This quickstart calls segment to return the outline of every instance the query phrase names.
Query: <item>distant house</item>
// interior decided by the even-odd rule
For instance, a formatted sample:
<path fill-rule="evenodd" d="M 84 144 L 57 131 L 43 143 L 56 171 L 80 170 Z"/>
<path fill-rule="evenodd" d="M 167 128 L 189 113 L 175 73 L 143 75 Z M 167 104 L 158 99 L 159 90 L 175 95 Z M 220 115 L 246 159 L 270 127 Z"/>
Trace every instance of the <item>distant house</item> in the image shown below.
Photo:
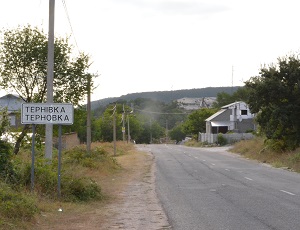
<path fill-rule="evenodd" d="M 205 120 L 206 122 L 206 134 L 200 134 L 199 137 L 200 141 L 207 141 L 211 143 L 215 142 L 218 133 L 222 133 L 225 134 L 229 132 L 234 134 L 235 132 L 234 139 L 240 139 L 248 137 L 245 133 L 250 130 L 254 130 L 256 129 L 254 121 L 254 116 L 251 112 L 248 105 L 244 102 L 240 101 L 239 102 L 235 102 L 224 106 L 216 113 L 211 116 Z M 251 134 L 249 134 L 250 138 Z M 236 135 L 241 134 L 243 135 Z"/>
<path fill-rule="evenodd" d="M 17 115 L 20 113 L 20 112 L 23 101 L 19 96 L 11 94 L 8 94 L 0 98 L 0 110 L 2 110 L 5 108 L 7 108 L 8 113 L 11 127 L 17 127 L 21 125 L 20 116 Z"/>
<path fill-rule="evenodd" d="M 209 97 L 193 98 L 183 97 L 185 98 L 178 99 L 176 100 L 180 108 L 182 108 L 186 110 L 197 110 L 203 108 L 211 108 L 213 104 L 216 100 L 216 97 Z"/>

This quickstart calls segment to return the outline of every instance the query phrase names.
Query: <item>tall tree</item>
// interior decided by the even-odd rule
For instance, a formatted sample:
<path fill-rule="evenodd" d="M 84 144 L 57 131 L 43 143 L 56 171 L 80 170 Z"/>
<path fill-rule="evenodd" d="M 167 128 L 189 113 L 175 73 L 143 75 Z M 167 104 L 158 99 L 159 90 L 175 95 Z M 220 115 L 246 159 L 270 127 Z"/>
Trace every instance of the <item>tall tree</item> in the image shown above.
<path fill-rule="evenodd" d="M 262 131 L 268 139 L 281 143 L 281 148 L 293 149 L 299 146 L 300 142 L 300 119 L 299 121 L 300 113 L 300 61 L 298 57 L 293 55 L 281 58 L 278 58 L 278 63 L 262 68 L 259 76 L 252 77 L 251 79 L 246 82 L 246 86 L 250 91 L 249 101 L 248 102 L 252 113 L 257 113 L 257 121 Z"/>
<path fill-rule="evenodd" d="M 188 117 L 188 118 L 183 125 L 183 132 L 187 134 L 198 135 L 199 132 L 205 132 L 206 128 L 206 124 L 205 120 L 216 112 L 216 109 L 204 108 L 202 108 L 191 113 Z"/>
<path fill-rule="evenodd" d="M 177 143 L 183 140 L 186 136 L 186 135 L 183 130 L 183 123 L 180 123 L 176 125 L 169 133 L 170 136 L 172 140 L 176 140 Z"/>
<path fill-rule="evenodd" d="M 231 94 L 224 92 L 218 93 L 217 96 L 216 102 L 213 103 L 213 107 L 216 108 L 221 108 L 221 107 L 234 102 L 239 101 L 243 101 L 247 103 L 249 96 L 249 89 L 245 87 L 240 87 L 232 94 Z"/>
<path fill-rule="evenodd" d="M 15 29 L 8 29 L 1 32 L 3 36 L 0 43 L 0 74 L 1 78 L 0 85 L 2 88 L 14 91 L 27 103 L 46 102 L 47 78 L 47 61 L 48 39 L 47 35 L 36 27 L 34 29 L 29 25 L 24 27 L 19 27 Z M 83 53 L 76 56 L 72 53 L 72 46 L 69 45 L 68 38 L 56 38 L 54 46 L 54 77 L 53 81 L 54 102 L 62 102 L 71 103 L 77 106 L 83 98 L 84 99 L 87 92 L 87 71 L 90 65 L 88 56 Z M 14 150 L 15 155 L 19 150 L 20 144 L 29 129 L 29 125 L 25 125 L 16 143 Z"/>

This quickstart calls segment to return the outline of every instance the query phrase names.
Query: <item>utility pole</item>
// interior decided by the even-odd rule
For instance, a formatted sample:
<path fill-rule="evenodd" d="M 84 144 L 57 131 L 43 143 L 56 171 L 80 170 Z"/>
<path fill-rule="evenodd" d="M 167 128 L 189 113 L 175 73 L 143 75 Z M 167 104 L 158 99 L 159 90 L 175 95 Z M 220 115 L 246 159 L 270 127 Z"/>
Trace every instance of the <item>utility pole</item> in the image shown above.
<path fill-rule="evenodd" d="M 131 138 L 130 135 L 130 119 L 129 115 L 127 116 L 128 120 L 128 138 L 127 143 L 130 143 Z"/>
<path fill-rule="evenodd" d="M 150 117 L 150 144 L 152 144 L 152 121 Z"/>
<path fill-rule="evenodd" d="M 168 120 L 166 118 L 166 143 L 168 143 Z"/>
<path fill-rule="evenodd" d="M 89 73 L 87 76 L 87 153 L 89 154 L 91 150 L 91 94 L 90 90 L 91 80 L 91 76 Z"/>
<path fill-rule="evenodd" d="M 116 156 L 116 109 L 117 105 L 115 105 L 113 113 L 113 140 L 114 152 L 114 156 Z"/>
<path fill-rule="evenodd" d="M 49 22 L 48 43 L 48 58 L 47 62 L 48 66 L 47 73 L 47 103 L 53 103 L 53 86 L 54 64 L 54 20 L 55 4 L 55 0 L 49 0 Z M 46 130 L 45 137 L 46 135 L 45 146 L 45 155 L 46 159 L 52 159 L 53 131 L 53 125 L 51 124 L 46 124 Z"/>
<path fill-rule="evenodd" d="M 125 142 L 125 124 L 126 114 L 124 106 L 124 105 L 123 103 L 123 107 L 122 122 L 122 130 L 123 138 L 123 142 Z"/>

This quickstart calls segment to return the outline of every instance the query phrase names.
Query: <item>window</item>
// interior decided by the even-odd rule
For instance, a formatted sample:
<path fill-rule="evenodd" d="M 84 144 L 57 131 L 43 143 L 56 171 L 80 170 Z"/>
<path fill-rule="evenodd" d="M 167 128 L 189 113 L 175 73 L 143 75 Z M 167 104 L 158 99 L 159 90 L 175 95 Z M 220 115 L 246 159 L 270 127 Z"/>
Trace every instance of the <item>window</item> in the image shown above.
<path fill-rule="evenodd" d="M 247 112 L 249 111 L 245 110 L 241 110 L 241 115 L 247 115 Z"/>

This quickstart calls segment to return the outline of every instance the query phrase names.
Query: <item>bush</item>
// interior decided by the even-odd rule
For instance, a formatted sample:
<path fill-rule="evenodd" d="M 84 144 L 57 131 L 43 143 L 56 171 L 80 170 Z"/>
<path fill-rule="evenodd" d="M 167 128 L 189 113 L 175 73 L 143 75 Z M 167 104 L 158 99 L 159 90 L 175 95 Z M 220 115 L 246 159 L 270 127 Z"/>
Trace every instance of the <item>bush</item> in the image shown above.
<path fill-rule="evenodd" d="M 282 140 L 267 139 L 266 141 L 265 139 L 265 146 L 271 150 L 275 151 L 276 152 L 283 152 L 286 148 L 285 142 Z"/>
<path fill-rule="evenodd" d="M 226 145 L 227 144 L 227 140 L 223 135 L 222 133 L 219 133 L 217 137 L 217 143 L 222 146 Z"/>
<path fill-rule="evenodd" d="M 0 216 L 2 216 L 8 218 L 20 219 L 25 220 L 29 220 L 33 218 L 34 214 L 38 212 L 38 207 L 34 204 L 36 203 L 32 196 L 27 195 L 29 194 L 24 195 L 16 192 L 3 183 L 1 183 L 0 192 Z"/>
<path fill-rule="evenodd" d="M 4 141 L 0 140 L 0 177 L 4 182 L 11 183 L 16 183 L 17 177 L 14 167 L 11 161 L 12 155 L 12 148 L 10 144 Z"/>
<path fill-rule="evenodd" d="M 101 189 L 99 185 L 94 181 L 89 178 L 64 178 L 62 182 L 62 189 L 61 194 L 62 192 L 62 198 L 66 201 L 72 201 L 74 202 L 79 201 L 83 201 L 98 200 L 102 198 Z"/>
<path fill-rule="evenodd" d="M 113 167 L 119 167 L 116 160 L 113 157 L 109 156 L 108 152 L 104 150 L 105 149 L 99 147 L 94 149 L 89 152 L 91 153 L 87 153 L 85 148 L 81 147 L 76 147 L 66 152 L 65 154 L 67 157 L 65 162 L 71 164 L 78 164 L 84 167 L 92 169 L 97 169 L 103 166 L 99 163 L 111 163 L 110 166 Z"/>
<path fill-rule="evenodd" d="M 74 175 L 74 171 L 67 172 L 62 170 L 61 185 L 61 198 L 65 201 L 69 202 L 78 201 L 88 201 L 94 199 L 98 199 L 102 197 L 101 192 L 101 187 L 89 178 L 78 178 Z M 56 169 L 57 164 L 46 164 L 43 159 L 39 159 L 35 167 L 35 171 L 34 180 L 35 190 L 40 196 L 47 197 L 54 199 L 57 197 L 58 182 L 57 167 Z M 31 165 L 28 164 L 25 170 L 24 177 L 22 180 L 25 185 L 29 188 L 31 184 Z"/>

